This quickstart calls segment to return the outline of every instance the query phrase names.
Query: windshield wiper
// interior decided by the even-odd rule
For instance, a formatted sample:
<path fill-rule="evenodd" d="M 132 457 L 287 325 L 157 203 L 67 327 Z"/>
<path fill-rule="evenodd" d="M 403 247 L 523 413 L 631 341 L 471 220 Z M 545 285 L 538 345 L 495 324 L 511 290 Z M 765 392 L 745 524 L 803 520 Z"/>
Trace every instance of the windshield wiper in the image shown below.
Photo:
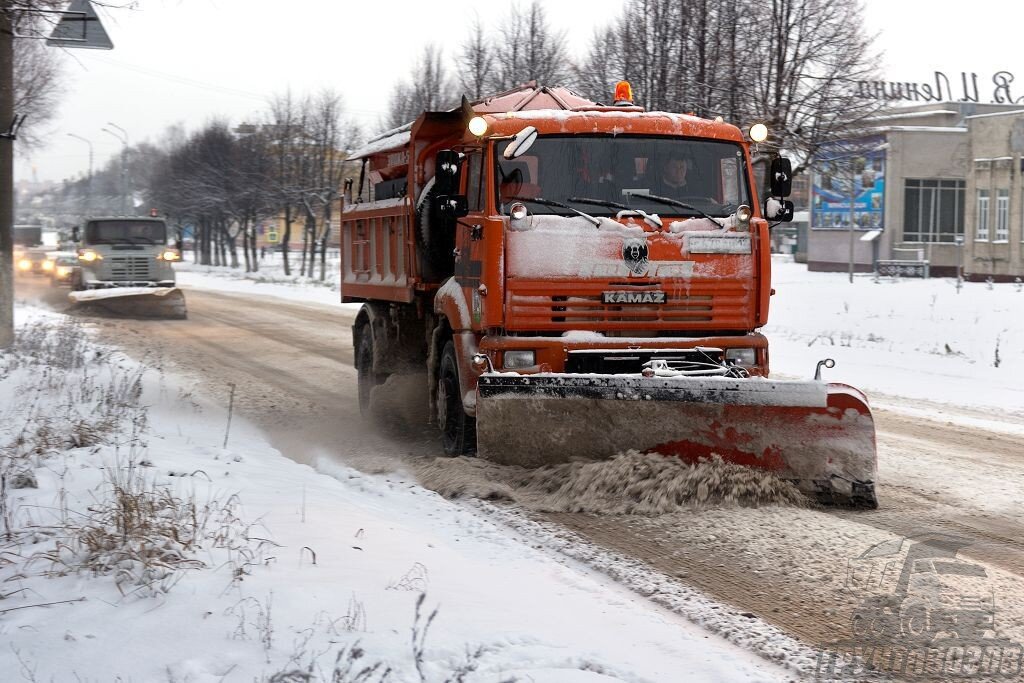
<path fill-rule="evenodd" d="M 655 214 L 649 214 L 642 210 L 627 206 L 627 205 L 612 201 L 599 199 L 589 198 L 571 197 L 566 201 L 608 207 L 630 212 L 639 216 L 652 227 L 663 228 L 663 224 L 659 216 Z"/>
<path fill-rule="evenodd" d="M 577 214 L 592 223 L 594 226 L 599 228 L 601 224 L 600 220 L 593 216 L 574 208 L 564 203 L 537 197 L 533 198 L 515 196 L 508 199 L 525 202 L 531 202 L 539 205 L 557 208 L 561 208 Z"/>
<path fill-rule="evenodd" d="M 677 200 L 666 197 L 644 193 L 628 191 L 624 193 L 631 197 L 639 197 L 648 199 L 657 203 L 673 206 L 695 212 L 701 216 L 712 221 L 717 225 L 721 226 L 718 220 L 699 209 L 693 206 Z"/>

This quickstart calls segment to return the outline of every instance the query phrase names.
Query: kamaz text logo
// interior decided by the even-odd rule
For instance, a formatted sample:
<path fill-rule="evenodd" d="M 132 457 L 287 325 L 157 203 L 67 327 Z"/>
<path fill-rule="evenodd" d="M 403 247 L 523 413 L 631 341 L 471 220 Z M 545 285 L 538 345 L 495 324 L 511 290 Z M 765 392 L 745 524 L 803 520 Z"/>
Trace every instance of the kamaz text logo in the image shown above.
<path fill-rule="evenodd" d="M 666 299 L 664 291 L 606 291 L 602 293 L 602 301 L 606 304 L 664 304 Z"/>

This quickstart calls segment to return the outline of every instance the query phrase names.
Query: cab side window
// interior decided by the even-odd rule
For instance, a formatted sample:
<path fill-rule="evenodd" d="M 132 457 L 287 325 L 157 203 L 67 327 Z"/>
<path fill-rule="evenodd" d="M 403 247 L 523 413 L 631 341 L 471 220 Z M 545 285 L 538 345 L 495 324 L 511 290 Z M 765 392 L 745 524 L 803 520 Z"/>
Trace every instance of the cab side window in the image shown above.
<path fill-rule="evenodd" d="M 468 152 L 465 164 L 467 180 L 466 192 L 469 211 L 474 213 L 483 211 L 484 198 L 482 164 L 482 154 L 480 150 Z"/>

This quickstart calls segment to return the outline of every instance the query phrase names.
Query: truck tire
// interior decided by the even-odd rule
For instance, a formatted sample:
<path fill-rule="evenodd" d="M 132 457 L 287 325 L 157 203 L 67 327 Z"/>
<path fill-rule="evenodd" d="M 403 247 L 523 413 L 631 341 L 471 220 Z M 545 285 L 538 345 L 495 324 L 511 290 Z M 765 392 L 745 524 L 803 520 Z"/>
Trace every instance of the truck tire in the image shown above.
<path fill-rule="evenodd" d="M 373 388 L 382 383 L 384 379 L 380 374 L 373 371 L 373 340 L 370 324 L 364 324 L 359 335 L 359 341 L 356 351 L 357 378 L 359 407 L 361 415 L 368 416 L 371 412 L 371 393 Z"/>
<path fill-rule="evenodd" d="M 475 418 L 466 414 L 462 401 L 457 359 L 454 343 L 449 340 L 443 349 L 438 377 L 437 399 L 437 423 L 441 432 L 443 449 L 447 455 L 455 456 L 475 453 L 476 439 Z"/>

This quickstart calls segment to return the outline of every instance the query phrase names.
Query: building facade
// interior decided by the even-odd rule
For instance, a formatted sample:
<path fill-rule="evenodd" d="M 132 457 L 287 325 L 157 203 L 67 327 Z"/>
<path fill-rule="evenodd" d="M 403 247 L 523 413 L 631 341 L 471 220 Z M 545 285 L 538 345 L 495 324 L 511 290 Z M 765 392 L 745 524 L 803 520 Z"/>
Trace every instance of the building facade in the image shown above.
<path fill-rule="evenodd" d="M 812 180 L 810 226 L 807 243 L 807 261 L 809 270 L 846 271 L 852 261 L 856 272 L 873 272 L 881 261 L 927 262 L 931 276 L 955 276 L 961 264 L 969 272 L 974 262 L 967 239 L 971 229 L 976 192 L 967 186 L 973 170 L 973 138 L 970 127 L 974 121 L 1002 120 L 1020 105 L 948 102 L 899 108 L 876 118 L 869 137 L 841 148 L 849 153 L 836 155 L 838 162 L 830 166 L 828 151 L 823 155 L 825 163 L 816 165 Z M 998 124 L 978 123 L 979 136 L 995 146 Z M 989 208 L 994 222 L 996 197 L 993 193 Z M 978 251 L 979 258 L 990 257 L 988 252 Z"/>
<path fill-rule="evenodd" d="M 969 150 L 969 161 L 966 184 L 967 197 L 964 270 L 968 278 L 978 280 L 1011 281 L 1024 277 L 1024 163 L 1024 109 L 1014 111 L 968 117 L 967 122 Z"/>

